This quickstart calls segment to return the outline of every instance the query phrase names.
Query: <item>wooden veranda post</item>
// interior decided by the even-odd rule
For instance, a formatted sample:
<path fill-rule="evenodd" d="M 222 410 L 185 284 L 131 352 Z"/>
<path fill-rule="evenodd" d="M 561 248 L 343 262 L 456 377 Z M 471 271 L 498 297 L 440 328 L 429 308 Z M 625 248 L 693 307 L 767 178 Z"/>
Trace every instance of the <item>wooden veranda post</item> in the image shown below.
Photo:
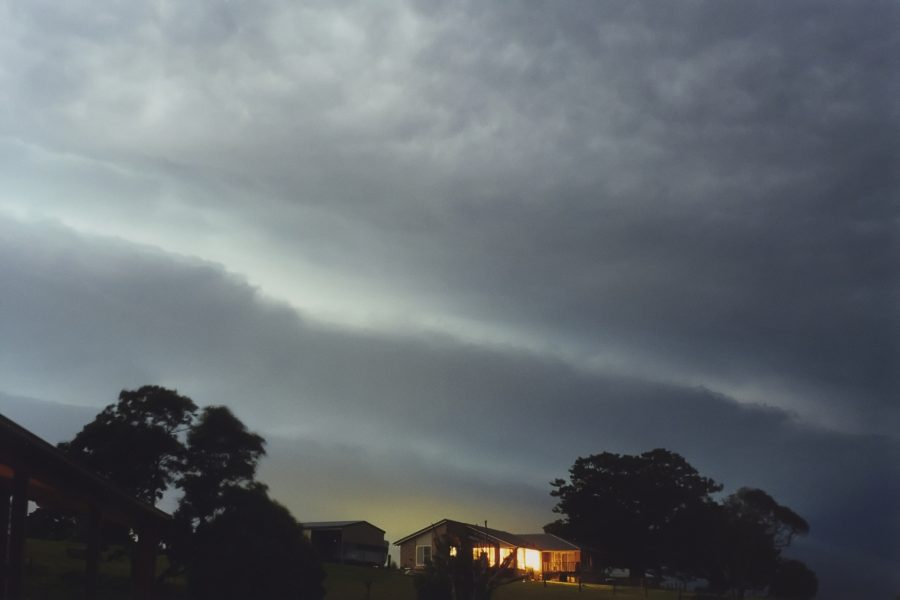
<path fill-rule="evenodd" d="M 0 481 L 0 599 L 6 598 L 6 580 L 8 553 L 8 534 L 10 510 L 10 491 L 5 481 Z"/>
<path fill-rule="evenodd" d="M 138 537 L 133 564 L 133 578 L 135 598 L 139 600 L 149 600 L 153 598 L 153 592 L 156 576 L 156 567 L 157 549 L 160 537 L 158 525 L 154 523 L 144 523 L 138 531 Z"/>
<path fill-rule="evenodd" d="M 99 573 L 100 555 L 100 550 L 102 542 L 101 535 L 101 511 L 96 505 L 92 505 L 89 509 L 87 517 L 88 521 L 85 576 L 85 596 L 86 600 L 93 600 L 96 596 Z"/>
<path fill-rule="evenodd" d="M 16 469 L 12 481 L 12 496 L 10 510 L 10 519 L 8 549 L 8 560 L 7 599 L 12 600 L 23 600 L 24 594 L 26 523 L 28 503 L 28 488 L 30 477 L 28 473 L 21 469 Z"/>
<path fill-rule="evenodd" d="M 25 593 L 25 547 L 28 504 L 31 499 L 38 504 L 52 506 L 68 512 L 86 514 L 89 522 L 85 570 L 84 596 L 91 598 L 97 594 L 97 574 L 99 570 L 102 522 L 109 522 L 139 530 L 140 539 L 136 553 L 134 578 L 137 598 L 150 598 L 154 581 L 157 543 L 171 517 L 150 504 L 141 501 L 70 458 L 57 448 L 0 414 L 0 600 L 23 600 Z"/>

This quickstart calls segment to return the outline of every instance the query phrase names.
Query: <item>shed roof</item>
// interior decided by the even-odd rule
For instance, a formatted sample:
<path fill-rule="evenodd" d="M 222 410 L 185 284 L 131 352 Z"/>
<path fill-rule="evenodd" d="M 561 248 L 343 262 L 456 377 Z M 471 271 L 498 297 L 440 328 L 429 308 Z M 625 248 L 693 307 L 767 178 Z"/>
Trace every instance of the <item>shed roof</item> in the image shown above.
<path fill-rule="evenodd" d="M 384 530 L 364 520 L 346 520 L 344 521 L 332 521 L 306 522 L 302 523 L 302 526 L 307 529 L 341 529 L 352 525 L 361 524 L 366 524 L 384 533 Z"/>

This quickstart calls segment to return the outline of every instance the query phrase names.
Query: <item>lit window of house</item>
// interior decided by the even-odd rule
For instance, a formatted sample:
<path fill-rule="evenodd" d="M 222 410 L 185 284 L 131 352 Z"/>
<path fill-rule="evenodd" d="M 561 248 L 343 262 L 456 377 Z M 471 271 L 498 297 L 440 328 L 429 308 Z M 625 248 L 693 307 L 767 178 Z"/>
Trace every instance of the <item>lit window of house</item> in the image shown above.
<path fill-rule="evenodd" d="M 431 545 L 427 546 L 416 546 L 416 566 L 424 566 L 431 561 Z"/>

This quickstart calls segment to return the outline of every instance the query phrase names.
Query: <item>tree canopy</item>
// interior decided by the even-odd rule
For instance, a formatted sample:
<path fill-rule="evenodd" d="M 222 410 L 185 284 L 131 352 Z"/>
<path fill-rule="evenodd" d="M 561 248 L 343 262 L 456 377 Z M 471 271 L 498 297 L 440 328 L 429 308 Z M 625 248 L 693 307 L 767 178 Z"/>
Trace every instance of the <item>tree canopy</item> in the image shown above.
<path fill-rule="evenodd" d="M 783 560 L 780 554 L 791 542 L 795 536 L 808 533 L 810 527 L 805 520 L 789 508 L 779 504 L 766 492 L 753 488 L 741 488 L 722 502 L 716 509 L 713 530 L 706 536 L 710 551 L 704 574 L 714 588 L 721 590 L 735 590 L 740 597 L 746 589 L 760 589 L 774 584 Z M 794 564 L 788 570 L 788 579 L 796 572 Z"/>
<path fill-rule="evenodd" d="M 170 566 L 161 578 L 186 570 L 190 589 L 194 598 L 321 598 L 324 574 L 300 527 L 286 508 L 269 498 L 266 486 L 255 479 L 258 462 L 265 453 L 265 439 L 247 428 L 226 406 L 208 406 L 199 411 L 192 399 L 160 386 L 145 386 L 133 391 L 122 390 L 117 403 L 107 406 L 69 442 L 59 445 L 64 452 L 144 501 L 155 504 L 167 489 L 178 488 L 183 492 L 174 523 L 165 540 Z M 33 523 L 40 525 L 48 536 L 69 535 L 67 516 L 38 510 Z M 126 541 L 128 532 L 117 532 Z"/>
<path fill-rule="evenodd" d="M 815 587 L 815 575 L 800 562 L 783 559 L 782 552 L 796 536 L 808 533 L 809 524 L 791 509 L 780 504 L 764 491 L 753 488 L 741 488 L 718 503 L 712 495 L 722 490 L 721 484 L 699 474 L 681 455 L 664 449 L 657 449 L 635 456 L 604 453 L 577 459 L 569 472 L 569 480 L 556 479 L 550 494 L 559 499 L 554 511 L 564 517 L 544 527 L 548 531 L 576 541 L 599 552 L 607 567 L 629 567 L 633 576 L 642 576 L 648 568 L 685 579 L 704 579 L 715 592 L 731 591 L 739 598 L 746 590 L 791 589 L 801 597 Z"/>
<path fill-rule="evenodd" d="M 815 597 L 818 591 L 818 581 L 815 573 L 800 561 L 787 559 L 780 561 L 774 575 L 770 591 L 771 595 L 778 598 L 797 600 L 808 600 Z"/>
<path fill-rule="evenodd" d="M 138 498 L 152 504 L 161 499 L 164 491 L 176 481 L 180 475 L 185 454 L 185 448 L 180 436 L 191 426 L 197 407 L 191 399 L 172 390 L 157 386 L 144 386 L 136 390 L 121 392 L 117 403 L 107 406 L 70 441 L 59 445 L 60 449 Z"/>
<path fill-rule="evenodd" d="M 222 511 L 209 520 L 200 523 L 194 536 L 194 548 L 188 564 L 188 588 L 192 597 L 200 599 L 232 600 L 244 600 L 248 598 L 263 598 L 273 600 L 315 600 L 324 597 L 323 581 L 325 576 L 311 546 L 304 536 L 301 528 L 287 509 L 268 497 L 264 489 L 257 487 L 244 488 L 230 488 L 225 494 Z"/>
<path fill-rule="evenodd" d="M 636 456 L 622 455 L 606 452 L 577 459 L 570 470 L 569 480 L 557 479 L 552 484 L 551 495 L 559 499 L 554 511 L 565 517 L 546 526 L 546 530 L 590 546 L 603 548 L 610 564 L 626 567 L 641 574 L 645 569 L 659 567 L 666 558 L 665 553 L 678 547 L 682 540 L 678 534 L 684 521 L 692 518 L 707 505 L 712 504 L 711 494 L 722 489 L 721 485 L 701 475 L 679 454 L 663 449 L 656 449 Z"/>
<path fill-rule="evenodd" d="M 199 417 L 187 435 L 187 444 L 182 472 L 178 485 L 184 492 L 178 511 L 178 516 L 191 522 L 210 518 L 222 507 L 227 489 L 247 487 L 254 482 L 258 462 L 265 453 L 265 441 L 261 436 L 247 430 L 246 426 L 225 406 L 208 406 L 202 410 Z"/>

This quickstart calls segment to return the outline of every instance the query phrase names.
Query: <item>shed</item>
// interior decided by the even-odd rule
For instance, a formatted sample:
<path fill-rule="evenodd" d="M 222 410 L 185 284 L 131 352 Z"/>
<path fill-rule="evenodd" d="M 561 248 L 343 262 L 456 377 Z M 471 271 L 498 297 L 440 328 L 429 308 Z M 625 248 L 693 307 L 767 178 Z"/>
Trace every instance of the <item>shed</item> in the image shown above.
<path fill-rule="evenodd" d="M 302 524 L 306 536 L 324 561 L 375 566 L 383 566 L 386 562 L 388 551 L 388 543 L 384 538 L 385 531 L 364 520 L 307 522 Z"/>

